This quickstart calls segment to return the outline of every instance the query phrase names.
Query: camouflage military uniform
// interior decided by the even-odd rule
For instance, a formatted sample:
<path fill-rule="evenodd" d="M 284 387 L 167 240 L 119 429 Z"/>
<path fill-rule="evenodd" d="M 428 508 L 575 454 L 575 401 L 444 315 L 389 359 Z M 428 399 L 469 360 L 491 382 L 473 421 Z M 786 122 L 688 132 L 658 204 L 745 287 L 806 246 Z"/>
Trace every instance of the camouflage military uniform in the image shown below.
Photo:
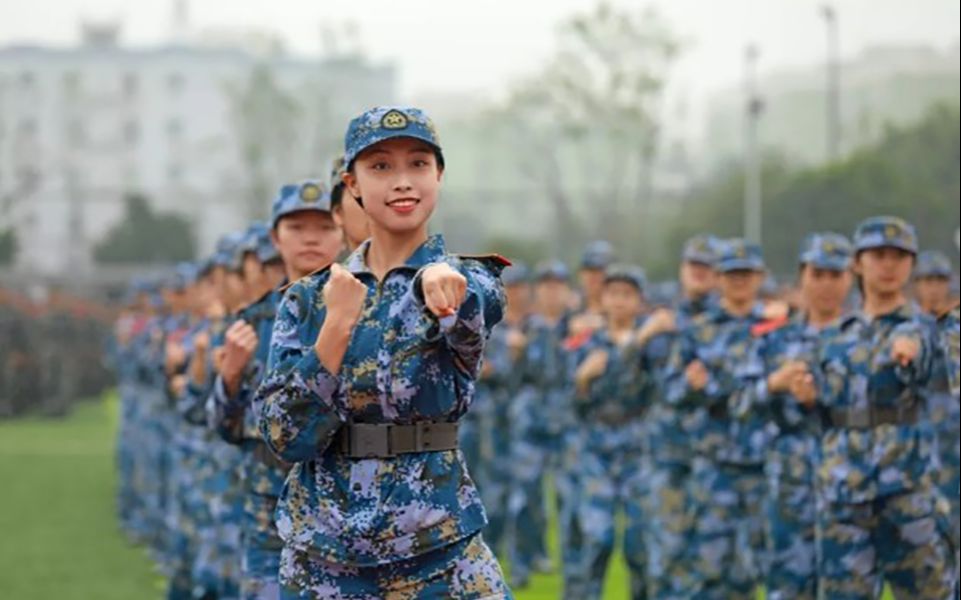
<path fill-rule="evenodd" d="M 566 521 L 574 492 L 570 472 L 573 451 L 570 373 L 570 357 L 562 345 L 568 334 L 566 317 L 554 324 L 536 313 L 530 317 L 527 329 L 527 344 L 517 368 L 521 375 L 521 387 L 511 409 L 511 448 L 513 468 L 513 487 L 509 503 L 511 520 L 516 531 L 512 539 L 511 555 L 512 581 L 522 584 L 526 581 L 537 560 L 546 555 L 545 540 L 547 526 L 546 501 L 544 496 L 545 476 L 551 473 L 557 490 L 558 512 L 562 521 Z M 569 528 L 562 527 L 563 535 L 577 534 Z M 562 546 L 567 547 L 567 542 L 562 540 Z"/>
<path fill-rule="evenodd" d="M 818 357 L 819 405 L 826 417 L 826 430 L 821 438 L 817 485 L 821 498 L 818 522 L 820 535 L 820 594 L 830 598 L 879 598 L 885 579 L 897 597 L 948 598 L 953 590 L 954 569 L 945 515 L 936 507 L 938 495 L 931 479 L 933 436 L 919 414 L 924 390 L 931 380 L 935 347 L 929 320 L 910 304 L 890 313 L 873 317 L 858 313 L 844 319 L 837 331 L 823 341 Z M 876 218 L 863 222 L 854 238 L 857 251 L 890 246 L 916 253 L 916 237 L 911 226 L 897 218 Z M 910 338 L 920 346 L 920 354 L 907 366 L 898 365 L 891 356 L 893 340 L 900 337 Z"/>
<path fill-rule="evenodd" d="M 757 381 L 763 374 L 763 367 L 754 349 L 753 327 L 764 321 L 763 306 L 758 302 L 748 315 L 735 316 L 716 306 L 694 319 L 675 344 L 669 362 L 666 400 L 683 410 L 682 422 L 693 443 L 695 452 L 690 482 L 693 522 L 688 550 L 697 598 L 753 598 L 755 586 L 763 568 L 763 532 L 762 509 L 765 487 L 763 457 L 768 436 L 760 414 L 733 420 L 729 409 L 737 391 Z M 747 269 L 757 271 L 763 268 L 759 248 L 738 240 L 726 241 L 718 263 L 718 270 Z M 709 373 L 709 381 L 704 389 L 696 392 L 687 385 L 685 368 L 695 360 L 701 361 Z"/>
<path fill-rule="evenodd" d="M 369 241 L 352 254 L 345 267 L 369 288 L 367 303 L 346 352 L 340 374 L 332 374 L 322 366 L 312 348 L 325 316 L 321 290 L 327 278 L 327 270 L 293 284 L 280 304 L 274 328 L 267 374 L 258 393 L 264 404 L 259 428 L 273 451 L 283 460 L 294 463 L 277 510 L 278 530 L 285 544 L 281 562 L 281 581 L 286 593 L 301 597 L 381 597 L 403 589 L 412 596 L 429 593 L 437 597 L 507 597 L 508 592 L 495 559 L 478 534 L 486 522 L 480 499 L 459 451 L 411 452 L 387 458 L 351 458 L 330 445 L 344 424 L 398 424 L 455 422 L 469 409 L 486 339 L 501 317 L 503 298 L 496 271 L 483 262 L 446 255 L 442 239 L 435 236 L 423 244 L 409 259 L 378 282 L 364 262 Z M 446 262 L 468 278 L 467 296 L 453 323 L 442 325 L 425 311 L 419 296 L 419 270 L 437 262 Z"/>
<path fill-rule="evenodd" d="M 693 456 L 690 441 L 682 423 L 683 412 L 676 406 L 665 401 L 664 378 L 671 347 L 678 337 L 678 333 L 665 333 L 652 338 L 640 352 L 638 359 L 647 378 L 656 384 L 650 409 L 645 418 L 645 447 L 643 453 L 647 483 L 648 525 L 645 529 L 645 547 L 647 551 L 649 595 L 653 598 L 685 598 L 692 585 L 692 569 L 684 562 L 684 551 L 690 534 L 689 501 L 687 494 Z M 711 297 L 695 300 L 682 300 L 673 307 L 677 331 L 687 330 L 692 319 L 706 310 L 714 302 Z"/>
<path fill-rule="evenodd" d="M 819 341 L 831 328 L 816 328 L 800 313 L 788 321 L 770 323 L 764 336 L 757 341 L 756 350 L 762 363 L 764 376 L 756 380 L 755 384 L 741 390 L 735 401 L 735 410 L 739 419 L 755 413 L 766 420 L 774 439 L 766 456 L 767 495 L 765 509 L 767 554 L 768 562 L 765 577 L 767 597 L 773 599 L 815 600 L 817 593 L 816 537 L 816 496 L 814 486 L 816 451 L 821 425 L 819 415 L 806 409 L 789 394 L 769 392 L 766 378 L 788 361 L 800 361 L 811 365 L 815 364 Z M 816 233 L 805 238 L 798 264 L 836 272 L 849 270 L 853 251 L 850 242 L 843 236 L 833 233 Z"/>
<path fill-rule="evenodd" d="M 623 552 L 631 573 L 631 598 L 646 598 L 646 556 L 643 539 L 645 485 L 642 469 L 643 437 L 643 415 L 648 406 L 647 380 L 639 370 L 631 352 L 617 345 L 604 330 L 596 331 L 588 341 L 576 351 L 574 361 L 579 364 L 596 349 L 607 352 L 606 372 L 592 382 L 588 395 L 574 399 L 580 439 L 576 477 L 578 484 L 575 524 L 580 527 L 583 544 L 580 555 L 584 572 L 578 579 L 584 582 L 583 598 L 600 598 L 607 566 L 614 549 L 616 516 L 619 509 L 623 511 L 624 525 Z"/>

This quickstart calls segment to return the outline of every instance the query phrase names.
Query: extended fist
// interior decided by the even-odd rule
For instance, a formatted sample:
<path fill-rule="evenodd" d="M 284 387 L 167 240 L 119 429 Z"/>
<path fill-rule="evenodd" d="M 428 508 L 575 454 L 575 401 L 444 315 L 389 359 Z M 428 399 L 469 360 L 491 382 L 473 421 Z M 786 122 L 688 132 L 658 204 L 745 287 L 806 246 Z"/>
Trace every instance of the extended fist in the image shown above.
<path fill-rule="evenodd" d="M 456 314 L 458 308 L 463 302 L 466 295 L 467 281 L 465 277 L 444 262 L 429 266 L 425 269 L 421 277 L 421 284 L 423 296 L 427 309 L 438 318 L 447 317 Z"/>
<path fill-rule="evenodd" d="M 920 346 L 916 340 L 906 337 L 898 337 L 893 340 L 891 348 L 891 356 L 893 360 L 903 367 L 907 366 L 915 360 L 920 350 Z"/>

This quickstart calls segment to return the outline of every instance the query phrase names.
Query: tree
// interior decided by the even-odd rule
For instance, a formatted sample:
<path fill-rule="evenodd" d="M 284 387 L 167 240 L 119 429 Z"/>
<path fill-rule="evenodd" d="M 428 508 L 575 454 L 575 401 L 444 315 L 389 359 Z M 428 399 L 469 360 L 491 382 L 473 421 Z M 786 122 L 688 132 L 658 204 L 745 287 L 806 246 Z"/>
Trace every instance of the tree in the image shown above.
<path fill-rule="evenodd" d="M 937 249 L 957 255 L 952 243 L 959 220 L 959 181 L 961 177 L 961 134 L 958 107 L 934 106 L 921 121 L 911 126 L 889 127 L 877 144 L 856 151 L 841 162 L 827 166 L 798 170 L 792 169 L 785 161 L 769 157 L 764 164 L 763 174 L 765 193 L 763 204 L 764 248 L 769 264 L 776 272 L 784 274 L 794 272 L 800 242 L 807 233 L 828 230 L 850 235 L 858 222 L 869 216 L 888 214 L 905 217 L 917 227 L 923 247 Z M 685 201 L 683 217 L 672 225 L 671 246 L 678 249 L 688 235 L 698 232 L 710 232 L 724 236 L 741 235 L 743 179 L 740 168 L 730 168 L 718 177 L 697 188 Z M 659 275 L 668 276 L 672 267 L 664 263 L 655 269 Z"/>
<path fill-rule="evenodd" d="M 569 250 L 571 241 L 603 233 L 612 240 L 625 242 L 639 237 L 636 227 L 624 227 L 624 223 L 642 221 L 650 191 L 650 174 L 658 143 L 658 114 L 666 78 L 681 48 L 677 40 L 654 11 L 633 12 L 618 8 L 606 1 L 598 3 L 591 12 L 575 16 L 561 27 L 558 38 L 559 51 L 544 69 L 515 85 L 506 103 L 494 111 L 494 116 L 509 131 L 522 159 L 518 165 L 524 175 L 532 179 L 551 203 L 558 233 L 555 239 Z M 565 248 L 555 248 L 556 253 L 565 253 Z M 586 196 L 586 201 L 576 198 L 577 194 Z"/>
<path fill-rule="evenodd" d="M 17 240 L 15 231 L 13 228 L 0 231 L 0 264 L 4 264 L 4 265 L 12 263 L 17 251 Z"/>
<path fill-rule="evenodd" d="M 287 181 L 298 154 L 299 133 L 298 122 L 302 109 L 297 99 L 286 93 L 277 83 L 268 65 L 258 65 L 253 69 L 244 85 L 232 87 L 227 90 L 232 102 L 232 117 L 241 145 L 242 161 L 248 181 L 249 196 L 246 203 L 246 215 L 251 220 L 262 219 L 266 216 L 268 199 L 272 197 L 279 182 Z"/>
<path fill-rule="evenodd" d="M 153 213 L 145 196 L 132 194 L 125 198 L 126 210 L 124 219 L 111 229 L 103 240 L 94 250 L 95 261 L 106 263 L 173 262 L 192 259 L 195 255 L 195 243 L 191 226 L 188 220 L 178 215 Z"/>

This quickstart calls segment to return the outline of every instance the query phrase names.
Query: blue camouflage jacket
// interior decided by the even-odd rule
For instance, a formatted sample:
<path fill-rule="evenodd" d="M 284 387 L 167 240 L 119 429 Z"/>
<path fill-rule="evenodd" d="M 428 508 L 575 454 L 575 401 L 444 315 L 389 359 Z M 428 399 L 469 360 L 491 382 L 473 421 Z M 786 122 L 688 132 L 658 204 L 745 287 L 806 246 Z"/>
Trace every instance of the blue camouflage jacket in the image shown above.
<path fill-rule="evenodd" d="M 288 546 L 335 564 L 362 565 L 388 564 L 422 554 L 475 534 L 487 522 L 480 499 L 459 451 L 412 453 L 390 458 L 352 459 L 326 450 L 337 430 L 346 422 L 410 424 L 421 421 L 457 421 L 470 406 L 487 336 L 502 317 L 504 298 L 499 276 L 500 266 L 492 261 L 459 258 L 446 252 L 442 238 L 434 235 L 413 253 L 404 265 L 389 271 L 379 283 L 366 265 L 367 241 L 347 259 L 345 267 L 368 287 L 368 298 L 360 319 L 355 327 L 339 373 L 331 373 L 322 366 L 312 347 L 326 315 L 321 291 L 329 275 L 327 270 L 296 282 L 289 288 L 278 308 L 266 375 L 257 395 L 263 406 L 259 427 L 266 442 L 281 459 L 294 463 L 277 510 L 278 531 Z M 467 295 L 453 323 L 444 328 L 423 306 L 419 286 L 421 269 L 445 261 L 467 278 Z"/>
<path fill-rule="evenodd" d="M 762 304 L 758 302 L 746 317 L 732 316 L 717 304 L 692 320 L 676 341 L 672 349 L 667 371 L 665 400 L 682 410 L 682 423 L 697 453 L 718 462 L 748 466 L 763 465 L 766 443 L 770 440 L 761 415 L 751 415 L 743 419 L 732 418 L 730 407 L 737 392 L 745 387 L 754 385 L 764 374 L 763 365 L 755 350 L 753 327 L 764 321 Z M 685 374 L 686 367 L 696 359 L 703 363 L 709 374 L 708 383 L 704 389 L 697 391 L 689 388 Z"/>
<path fill-rule="evenodd" d="M 742 388 L 734 397 L 734 409 L 738 418 L 746 418 L 757 412 L 768 423 L 771 436 L 796 434 L 815 435 L 820 431 L 821 421 L 819 413 L 804 408 L 790 393 L 770 393 L 767 384 L 767 377 L 789 360 L 805 362 L 810 370 L 816 369 L 819 341 L 831 333 L 833 326 L 819 329 L 810 325 L 803 313 L 797 313 L 785 324 L 759 337 L 755 347 L 764 370 L 763 376 L 757 379 L 753 385 Z"/>
<path fill-rule="evenodd" d="M 656 462 L 686 465 L 690 462 L 692 453 L 691 444 L 683 424 L 682 412 L 677 405 L 666 402 L 666 380 L 672 348 L 682 333 L 689 327 L 692 320 L 705 311 L 717 301 L 712 295 L 698 300 L 682 299 L 674 305 L 675 331 L 661 334 L 650 339 L 638 355 L 642 370 L 657 387 L 653 392 L 652 405 L 646 419 L 646 451 Z"/>
<path fill-rule="evenodd" d="M 824 410 L 920 407 L 931 378 L 935 351 L 930 319 L 912 304 L 906 304 L 895 311 L 872 319 L 860 312 L 845 318 L 832 334 L 824 338 L 819 351 L 817 377 L 820 389 L 819 403 Z M 931 448 L 930 427 L 923 423 L 884 425 L 863 429 L 830 426 L 821 437 L 821 463 L 818 469 L 818 480 L 827 500 L 832 502 L 861 503 L 914 489 L 929 475 Z M 891 344 L 900 335 L 916 340 L 922 350 L 911 365 L 903 368 L 891 358 Z"/>

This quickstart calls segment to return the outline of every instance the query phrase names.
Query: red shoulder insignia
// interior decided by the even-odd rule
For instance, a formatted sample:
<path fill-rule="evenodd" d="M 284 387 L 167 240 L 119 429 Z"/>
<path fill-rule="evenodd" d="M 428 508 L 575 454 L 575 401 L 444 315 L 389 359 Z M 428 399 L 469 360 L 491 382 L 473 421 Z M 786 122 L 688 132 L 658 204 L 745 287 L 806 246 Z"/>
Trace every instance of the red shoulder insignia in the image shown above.
<path fill-rule="evenodd" d="M 761 337 L 779 329 L 789 322 L 789 318 L 786 316 L 778 318 L 770 319 L 758 323 L 752 326 L 751 331 L 752 337 Z"/>
<path fill-rule="evenodd" d="M 562 347 L 567 351 L 574 351 L 580 348 L 589 341 L 594 331 L 590 329 L 585 329 L 585 330 L 577 334 L 570 336 L 564 340 Z"/>

